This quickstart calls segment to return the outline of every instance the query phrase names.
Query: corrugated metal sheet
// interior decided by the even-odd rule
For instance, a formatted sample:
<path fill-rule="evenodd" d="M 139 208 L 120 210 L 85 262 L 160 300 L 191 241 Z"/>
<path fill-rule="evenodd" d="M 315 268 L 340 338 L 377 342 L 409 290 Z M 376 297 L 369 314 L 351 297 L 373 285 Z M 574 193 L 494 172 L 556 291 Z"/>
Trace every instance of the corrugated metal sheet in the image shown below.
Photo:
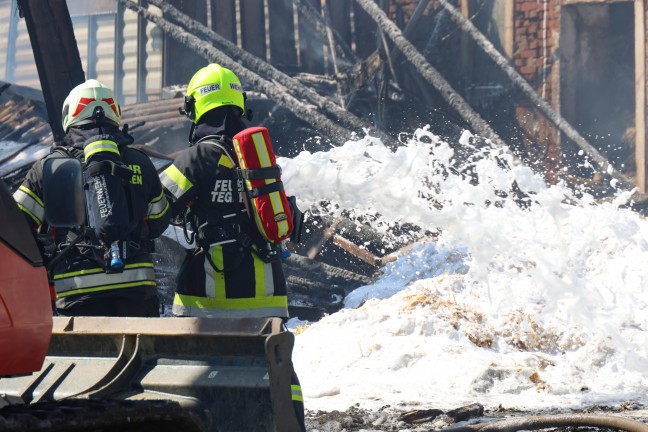
<path fill-rule="evenodd" d="M 72 17 L 79 16 L 84 16 L 106 14 L 114 14 L 117 10 L 117 2 L 114 0 L 95 0 L 91 1 L 85 0 L 67 0 L 68 8 Z"/>
<path fill-rule="evenodd" d="M 68 0 L 71 16 L 80 56 L 86 76 L 98 79 L 110 87 L 115 88 L 115 63 L 116 51 L 120 48 L 115 45 L 115 27 L 117 4 L 115 0 L 94 2 L 75 0 Z M 21 85 L 40 89 L 40 83 L 25 22 L 15 16 L 17 8 L 14 0 L 0 0 L 0 22 L 5 24 L 0 26 L 0 40 L 9 40 L 11 19 L 16 20 L 17 29 L 15 47 L 9 43 L 0 45 L 0 79 Z M 123 75 L 121 81 L 123 92 L 121 102 L 125 104 L 137 102 L 138 22 L 138 14 L 126 8 L 124 15 Z M 162 81 L 162 34 L 154 24 L 146 23 L 146 68 L 145 93 L 149 100 L 159 99 L 161 95 Z M 152 11 L 160 13 L 155 7 Z"/>
<path fill-rule="evenodd" d="M 0 40 L 4 41 L 8 41 L 10 24 L 11 18 L 13 13 L 10 4 L 7 0 L 0 0 L 0 22 L 4 24 L 0 26 Z M 0 44 L 0 65 L 2 65 L 1 73 L 6 74 L 5 70 L 8 48 L 9 47 L 8 43 Z"/>
<path fill-rule="evenodd" d="M 97 16 L 90 18 L 95 21 L 96 29 L 96 55 L 96 62 L 95 67 L 96 77 L 103 83 L 111 88 L 114 88 L 115 65 L 115 14 Z"/>
<path fill-rule="evenodd" d="M 16 41 L 15 54 L 15 62 L 13 72 L 14 81 L 22 85 L 40 89 L 40 83 L 36 67 L 29 37 L 26 27 L 26 22 L 22 19 L 18 21 L 18 33 Z"/>
<path fill-rule="evenodd" d="M 81 60 L 83 67 L 84 73 L 85 71 L 87 75 L 88 67 L 88 30 L 89 32 L 88 23 L 88 17 L 82 16 L 72 18 L 72 22 L 73 26 L 78 49 Z"/>
<path fill-rule="evenodd" d="M 137 26 L 138 14 L 128 9 L 124 12 L 124 44 L 123 51 L 124 55 L 123 70 L 123 104 L 131 104 L 137 102 Z"/>

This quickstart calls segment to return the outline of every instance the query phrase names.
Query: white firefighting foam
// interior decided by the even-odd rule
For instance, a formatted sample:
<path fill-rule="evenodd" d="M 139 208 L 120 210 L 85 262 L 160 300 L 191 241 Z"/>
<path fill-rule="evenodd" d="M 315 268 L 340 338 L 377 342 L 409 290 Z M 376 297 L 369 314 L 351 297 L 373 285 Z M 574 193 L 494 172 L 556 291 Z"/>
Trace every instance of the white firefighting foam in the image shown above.
<path fill-rule="evenodd" d="M 395 152 L 368 136 L 322 153 L 303 152 L 293 159 L 279 158 L 287 191 L 299 197 L 300 207 L 332 215 L 346 213 L 386 233 L 393 226 L 407 222 L 439 235 L 386 267 L 376 285 L 359 287 L 345 299 L 345 308 L 315 323 L 289 322 L 297 334 L 294 360 L 309 410 L 345 409 L 356 403 L 368 408 L 384 406 L 453 408 L 475 402 L 491 407 L 530 409 L 579 407 L 637 400 L 648 392 L 648 222 L 641 216 L 620 206 L 627 203 L 630 192 L 620 191 L 613 201 L 598 205 L 590 195 L 575 194 L 561 185 L 548 186 L 540 175 L 513 160 L 506 152 L 489 147 L 471 150 L 472 136 L 466 131 L 456 147 L 473 154 L 460 160 L 452 148 L 424 127 Z"/>

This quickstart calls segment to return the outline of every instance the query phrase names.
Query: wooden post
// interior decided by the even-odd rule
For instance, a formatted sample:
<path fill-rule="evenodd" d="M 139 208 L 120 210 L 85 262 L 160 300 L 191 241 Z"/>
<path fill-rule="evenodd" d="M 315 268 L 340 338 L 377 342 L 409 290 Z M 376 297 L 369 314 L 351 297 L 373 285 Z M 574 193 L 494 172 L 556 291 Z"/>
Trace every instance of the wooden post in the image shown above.
<path fill-rule="evenodd" d="M 86 66 L 86 72 L 87 78 L 97 78 L 98 76 L 97 68 L 98 58 L 97 52 L 98 46 L 97 34 L 98 28 L 97 18 L 94 14 L 87 17 L 88 25 L 88 29 L 87 33 L 88 37 L 87 43 Z"/>
<path fill-rule="evenodd" d="M 263 0 L 240 0 L 241 20 L 241 44 L 242 48 L 259 58 L 266 61 L 266 36 L 265 21 L 264 4 Z"/>
<path fill-rule="evenodd" d="M 276 66 L 285 68 L 286 67 L 295 68 L 297 65 L 297 50 L 295 38 L 295 26 L 293 14 L 293 4 L 291 0 L 273 0 L 269 9 L 269 17 L 270 59 L 271 63 Z"/>
<path fill-rule="evenodd" d="M 473 52 L 470 36 L 463 31 L 460 35 L 460 46 L 462 70 L 465 75 L 472 78 Z M 460 0 L 460 12 L 466 19 L 470 19 L 470 4 L 469 0 Z"/>
<path fill-rule="evenodd" d="M 237 21 L 236 16 L 236 6 L 234 0 L 211 0 L 212 22 L 212 30 L 213 30 L 231 42 L 237 45 L 237 30 L 236 25 Z"/>
<path fill-rule="evenodd" d="M 646 27 L 645 0 L 635 0 L 634 4 L 635 18 L 635 109 L 635 150 L 637 177 L 636 180 L 640 192 L 645 193 L 647 188 L 646 179 L 646 90 Z"/>
<path fill-rule="evenodd" d="M 505 0 L 504 13 L 504 40 L 503 47 L 505 56 L 509 59 L 513 59 L 514 45 L 514 0 Z"/>

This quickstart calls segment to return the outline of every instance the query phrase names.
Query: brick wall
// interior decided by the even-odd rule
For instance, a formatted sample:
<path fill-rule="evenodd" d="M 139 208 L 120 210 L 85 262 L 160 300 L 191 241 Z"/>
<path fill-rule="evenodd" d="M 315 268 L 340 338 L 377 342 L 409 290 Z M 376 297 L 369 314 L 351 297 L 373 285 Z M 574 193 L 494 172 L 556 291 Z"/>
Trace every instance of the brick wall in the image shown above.
<path fill-rule="evenodd" d="M 514 17 L 514 61 L 517 71 L 538 90 L 542 92 L 543 80 L 543 66 L 545 70 L 545 77 L 547 81 L 553 65 L 552 56 L 557 45 L 559 29 L 557 14 L 556 0 L 515 0 Z M 551 89 L 550 83 L 545 81 L 545 99 L 551 101 Z"/>
<path fill-rule="evenodd" d="M 513 63 L 516 69 L 530 84 L 539 96 L 543 97 L 552 107 L 559 109 L 559 74 L 558 65 L 553 58 L 558 45 L 559 35 L 559 0 L 514 0 Z M 530 100 L 522 92 L 518 92 L 515 113 L 515 121 L 524 132 L 525 144 L 533 156 L 544 169 L 548 182 L 557 180 L 557 173 L 561 158 L 560 153 L 559 132 L 543 113 L 533 106 Z M 403 25 L 408 21 L 420 0 L 388 0 L 388 14 L 396 22 L 399 16 L 403 21 Z M 431 1 L 427 10 L 440 7 L 437 1 Z M 457 7 L 459 2 L 453 2 Z"/>
<path fill-rule="evenodd" d="M 513 62 L 517 71 L 529 82 L 539 96 L 543 97 L 552 107 L 557 108 L 559 104 L 558 64 L 554 62 L 553 57 L 558 45 L 559 33 L 559 9 L 557 0 L 514 0 L 514 9 Z M 527 145 L 536 147 L 533 154 L 537 155 L 547 174 L 547 180 L 551 182 L 556 179 L 557 167 L 560 161 L 559 133 L 540 111 L 535 108 L 527 97 L 521 95 L 515 113 L 517 121 L 528 137 Z"/>

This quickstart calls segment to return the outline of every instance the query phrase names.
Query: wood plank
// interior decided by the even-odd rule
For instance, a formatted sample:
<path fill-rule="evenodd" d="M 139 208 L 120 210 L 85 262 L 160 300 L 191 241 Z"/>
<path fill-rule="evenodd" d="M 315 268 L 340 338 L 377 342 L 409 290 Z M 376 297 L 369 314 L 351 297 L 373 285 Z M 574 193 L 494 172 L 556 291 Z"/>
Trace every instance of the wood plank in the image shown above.
<path fill-rule="evenodd" d="M 236 0 L 211 0 L 212 29 L 217 33 L 233 43 L 237 45 L 236 10 Z"/>
<path fill-rule="evenodd" d="M 308 23 L 307 19 L 300 15 L 299 19 L 299 40 L 300 62 L 302 67 L 302 71 L 317 74 L 322 74 L 324 70 L 324 48 L 322 36 L 318 34 L 312 26 Z M 321 5 L 320 0 L 306 0 L 314 6 L 318 13 L 321 13 Z"/>
<path fill-rule="evenodd" d="M 332 28 L 338 33 L 341 38 L 348 46 L 352 46 L 351 17 L 351 2 L 343 1 L 328 0 L 327 2 Z"/>
<path fill-rule="evenodd" d="M 263 60 L 266 60 L 266 42 L 265 21 L 264 4 L 263 0 L 240 0 L 241 20 L 241 44 L 242 48 Z"/>
<path fill-rule="evenodd" d="M 353 3 L 354 21 L 354 29 L 355 53 L 359 58 L 364 59 L 373 53 L 377 49 L 378 45 L 377 26 L 374 20 L 359 6 L 355 3 Z"/>
<path fill-rule="evenodd" d="M 271 0 L 269 4 L 270 60 L 273 65 L 281 67 L 286 66 L 297 66 L 298 62 L 295 35 L 295 27 L 292 0 Z"/>
<path fill-rule="evenodd" d="M 168 86 L 176 84 L 187 84 L 190 79 L 197 70 L 207 65 L 206 60 L 192 50 L 188 49 L 185 45 L 176 41 L 171 37 L 165 34 L 164 39 L 164 45 L 163 86 Z M 187 15 L 203 24 L 207 24 L 207 5 L 205 1 L 182 0 L 168 0 L 172 5 Z M 182 53 L 182 61 L 178 62 L 178 53 Z"/>

